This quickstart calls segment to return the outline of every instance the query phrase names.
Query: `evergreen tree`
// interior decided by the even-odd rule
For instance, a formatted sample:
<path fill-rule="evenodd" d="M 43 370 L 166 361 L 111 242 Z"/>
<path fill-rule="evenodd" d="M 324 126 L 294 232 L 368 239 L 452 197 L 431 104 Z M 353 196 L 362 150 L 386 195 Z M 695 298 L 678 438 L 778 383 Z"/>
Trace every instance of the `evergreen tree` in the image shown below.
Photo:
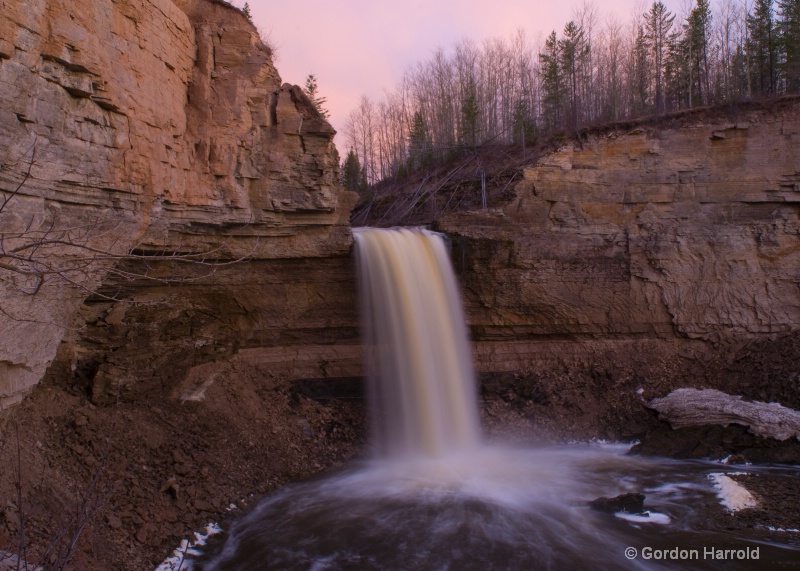
<path fill-rule="evenodd" d="M 412 126 L 409 135 L 409 145 L 408 170 L 412 172 L 417 170 L 421 170 L 430 166 L 433 160 L 431 146 L 424 118 L 421 112 L 416 111 L 412 120 Z"/>
<path fill-rule="evenodd" d="M 696 6 L 692 9 L 685 25 L 684 41 L 686 42 L 685 50 L 688 54 L 689 88 L 689 108 L 693 107 L 695 102 L 701 105 L 710 103 L 710 77 L 708 51 L 712 17 L 708 0 L 697 0 Z"/>
<path fill-rule="evenodd" d="M 563 104 L 565 88 L 560 61 L 560 44 L 557 39 L 556 33 L 554 30 L 545 41 L 545 51 L 539 54 L 539 58 L 541 69 L 542 111 L 542 121 L 546 129 L 553 130 L 563 127 Z"/>
<path fill-rule="evenodd" d="M 561 75 L 565 80 L 568 113 L 567 124 L 569 129 L 577 129 L 579 121 L 579 110 L 580 106 L 578 84 L 578 76 L 579 62 L 583 56 L 585 49 L 583 31 L 574 21 L 570 21 L 565 27 L 564 36 L 559 42 L 559 64 L 562 71 Z"/>
<path fill-rule="evenodd" d="M 521 145 L 523 152 L 528 145 L 534 144 L 536 140 L 536 124 L 527 102 L 528 101 L 523 99 L 518 101 L 515 106 L 513 122 L 513 143 Z"/>
<path fill-rule="evenodd" d="M 689 43 L 676 31 L 670 38 L 668 46 L 664 72 L 665 94 L 665 106 L 667 110 L 675 110 L 688 106 L 689 96 Z"/>
<path fill-rule="evenodd" d="M 747 15 L 747 26 L 749 34 L 747 49 L 751 62 L 751 70 L 755 89 L 762 94 L 771 95 L 776 93 L 776 79 L 777 47 L 773 7 L 773 0 L 756 0 L 752 14 Z"/>
<path fill-rule="evenodd" d="M 737 99 L 743 99 L 749 96 L 748 87 L 749 80 L 748 77 L 748 57 L 745 48 L 742 44 L 738 44 L 734 51 L 731 63 L 731 83 L 736 87 L 735 95 Z"/>
<path fill-rule="evenodd" d="M 325 97 L 319 97 L 317 80 L 314 74 L 309 74 L 306 80 L 304 91 L 317 110 L 323 118 L 328 119 L 330 115 L 328 111 L 324 106 L 327 100 Z"/>
<path fill-rule="evenodd" d="M 786 83 L 786 90 L 790 93 L 796 93 L 800 91 L 800 0 L 778 0 L 780 21 L 778 25 L 782 55 L 781 69 Z"/>
<path fill-rule="evenodd" d="M 668 54 L 670 33 L 675 16 L 668 11 L 662 1 L 653 2 L 652 8 L 645 15 L 645 37 L 651 58 L 651 67 L 655 84 L 655 105 L 657 114 L 665 111 L 664 90 L 664 71 Z"/>
<path fill-rule="evenodd" d="M 636 35 L 632 57 L 632 77 L 630 78 L 633 101 L 632 102 L 632 110 L 635 115 L 640 115 L 647 112 L 648 106 L 649 69 L 650 69 L 647 44 L 644 27 L 639 25 Z"/>
<path fill-rule="evenodd" d="M 348 153 L 341 170 L 342 184 L 346 189 L 357 192 L 367 187 L 364 179 L 362 170 L 357 153 L 351 148 Z"/>
<path fill-rule="evenodd" d="M 474 78 L 470 77 L 467 82 L 462 98 L 461 113 L 461 127 L 460 131 L 462 144 L 474 148 L 478 145 L 479 132 L 478 117 L 480 112 L 477 95 L 477 89 Z"/>
<path fill-rule="evenodd" d="M 248 20 L 252 21 L 252 18 L 249 3 L 247 2 L 246 1 L 242 10 L 243 14 L 247 17 Z"/>

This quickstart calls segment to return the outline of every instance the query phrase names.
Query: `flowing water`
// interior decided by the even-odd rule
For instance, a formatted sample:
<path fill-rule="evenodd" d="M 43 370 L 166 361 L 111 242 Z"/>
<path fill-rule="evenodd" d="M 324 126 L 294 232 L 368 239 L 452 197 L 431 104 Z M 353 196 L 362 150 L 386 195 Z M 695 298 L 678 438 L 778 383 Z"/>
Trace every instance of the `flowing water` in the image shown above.
<path fill-rule="evenodd" d="M 484 445 L 480 438 L 475 382 L 460 299 L 442 236 L 422 229 L 357 229 L 355 235 L 365 335 L 365 360 L 369 369 L 371 421 L 375 452 L 372 460 L 327 478 L 289 486 L 263 500 L 253 511 L 232 524 L 225 542 L 202 562 L 202 571 L 279 569 L 294 570 L 390 570 L 665 569 L 765 569 L 779 561 L 800 559 L 800 552 L 712 529 L 702 508 L 717 502 L 708 473 L 722 471 L 719 464 L 626 456 L 627 446 L 602 444 L 526 449 Z M 587 503 L 600 496 L 614 496 L 627 492 L 645 492 L 649 516 L 627 519 L 590 510 Z M 719 559 L 717 550 L 733 550 L 734 558 Z M 777 468 L 758 468 L 764 472 L 783 473 Z M 788 478 L 797 478 L 796 473 L 784 469 Z"/>
<path fill-rule="evenodd" d="M 440 235 L 424 230 L 399 229 L 387 230 L 365 228 L 354 230 L 364 330 L 365 359 L 368 373 L 373 439 L 379 454 L 386 458 L 440 457 L 450 452 L 474 450 L 479 446 L 479 428 L 475 378 L 460 297 L 444 242 Z"/>

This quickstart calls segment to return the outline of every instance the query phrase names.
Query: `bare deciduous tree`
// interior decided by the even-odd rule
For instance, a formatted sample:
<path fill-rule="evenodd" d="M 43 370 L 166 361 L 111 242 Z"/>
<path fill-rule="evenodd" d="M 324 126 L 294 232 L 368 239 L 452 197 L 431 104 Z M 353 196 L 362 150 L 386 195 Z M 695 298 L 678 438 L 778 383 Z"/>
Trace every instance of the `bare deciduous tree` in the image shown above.
<path fill-rule="evenodd" d="M 364 98 L 348 119 L 348 146 L 357 151 L 370 183 L 396 178 L 408 169 L 410 135 L 417 115 L 424 119 L 434 160 L 441 162 L 472 146 L 489 143 L 518 144 L 520 110 L 535 121 L 533 130 L 542 133 L 573 129 L 598 122 L 748 98 L 755 82 L 757 91 L 777 96 L 800 90 L 800 9 L 797 0 L 779 0 L 777 14 L 772 8 L 774 0 L 754 0 L 743 7 L 735 0 L 717 0 L 713 10 L 710 0 L 686 0 L 678 15 L 669 12 L 660 0 L 638 3 L 628 24 L 609 18 L 603 21 L 595 5 L 588 2 L 579 7 L 562 35 L 552 35 L 538 46 L 530 46 L 521 30 L 509 40 L 491 39 L 479 45 L 469 39 L 461 40 L 450 50 L 438 49 L 429 60 L 412 64 L 394 91 L 377 104 Z M 471 104 L 469 127 L 464 120 L 465 101 Z M 463 137 L 466 126 L 471 132 Z"/>

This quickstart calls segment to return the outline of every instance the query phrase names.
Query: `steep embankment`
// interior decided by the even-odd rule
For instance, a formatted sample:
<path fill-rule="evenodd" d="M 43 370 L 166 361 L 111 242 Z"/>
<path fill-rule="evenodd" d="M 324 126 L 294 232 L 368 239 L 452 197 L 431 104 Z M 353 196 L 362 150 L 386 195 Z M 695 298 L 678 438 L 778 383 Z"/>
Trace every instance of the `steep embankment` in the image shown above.
<path fill-rule="evenodd" d="M 492 386 L 501 391 L 521 388 L 528 395 L 514 397 L 530 416 L 548 415 L 548 403 L 583 412 L 565 422 L 587 427 L 614 424 L 616 407 L 629 410 L 639 406 L 638 387 L 649 398 L 676 386 L 720 386 L 737 393 L 798 408 L 800 293 L 800 107 L 795 99 L 728 114 L 721 109 L 640 125 L 593 132 L 528 166 L 511 202 L 495 210 L 448 216 L 437 227 L 453 236 L 453 256 L 464 285 L 478 364 L 482 371 L 529 372 L 515 381 L 501 375 Z"/>

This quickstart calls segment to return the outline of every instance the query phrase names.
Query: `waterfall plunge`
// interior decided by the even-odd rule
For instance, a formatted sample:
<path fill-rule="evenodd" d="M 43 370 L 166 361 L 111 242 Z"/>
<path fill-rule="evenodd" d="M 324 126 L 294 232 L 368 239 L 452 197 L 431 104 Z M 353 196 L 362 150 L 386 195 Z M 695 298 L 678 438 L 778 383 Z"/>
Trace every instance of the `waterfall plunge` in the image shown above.
<path fill-rule="evenodd" d="M 476 383 L 460 296 L 442 235 L 422 229 L 381 229 L 363 228 L 354 230 L 364 328 L 365 360 L 368 372 L 373 433 L 381 457 L 398 458 L 412 456 L 440 457 L 448 453 L 475 449 L 479 443 L 479 428 L 476 398 Z"/>
<path fill-rule="evenodd" d="M 400 569 L 478 571 L 493 569 L 659 570 L 674 567 L 645 557 L 629 559 L 630 546 L 695 549 L 700 553 L 707 546 L 743 548 L 745 538 L 707 528 L 707 516 L 693 511 L 714 496 L 706 472 L 719 470 L 719 465 L 624 456 L 627 446 L 593 445 L 525 449 L 480 444 L 475 397 L 476 389 L 459 297 L 441 235 L 423 230 L 384 230 L 360 229 L 355 232 L 367 344 L 366 359 L 371 378 L 371 412 L 380 457 L 325 478 L 288 486 L 273 494 L 232 525 L 227 540 L 203 561 L 201 571 L 310 570 L 344 571 L 350 569 L 385 571 Z M 589 510 L 588 503 L 596 497 L 644 491 L 654 517 L 639 516 L 633 521 Z M 726 569 L 751 569 L 750 562 L 725 561 Z"/>

